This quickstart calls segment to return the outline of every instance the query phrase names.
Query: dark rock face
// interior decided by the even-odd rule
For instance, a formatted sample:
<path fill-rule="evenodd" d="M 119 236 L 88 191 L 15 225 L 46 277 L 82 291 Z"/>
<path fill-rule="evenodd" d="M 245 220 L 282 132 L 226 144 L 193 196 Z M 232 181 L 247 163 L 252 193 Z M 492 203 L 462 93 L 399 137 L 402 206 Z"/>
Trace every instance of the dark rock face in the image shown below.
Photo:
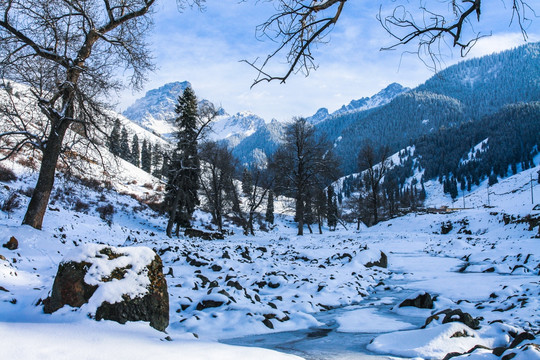
<path fill-rule="evenodd" d="M 433 302 L 434 300 L 429 293 L 425 293 L 417 296 L 416 298 L 412 299 L 406 299 L 398 306 L 401 307 L 412 306 L 414 307 L 426 309 L 432 309 L 433 307 Z"/>
<path fill-rule="evenodd" d="M 472 317 L 469 313 L 465 313 L 460 309 L 454 309 L 456 310 L 451 310 L 446 313 L 442 321 L 443 324 L 451 322 L 460 322 L 464 324 L 473 329 L 478 329 L 480 328 L 478 319 Z"/>
<path fill-rule="evenodd" d="M 8 242 L 2 245 L 3 247 L 8 249 L 9 250 L 16 250 L 18 247 L 18 240 L 13 236 L 12 235 Z"/>
<path fill-rule="evenodd" d="M 195 238 L 200 238 L 204 240 L 223 240 L 224 238 L 223 234 L 218 232 L 206 232 L 201 230 L 189 228 L 185 230 L 184 235 L 189 237 L 192 238 L 197 237 Z"/>
<path fill-rule="evenodd" d="M 379 260 L 378 261 L 370 262 L 366 263 L 365 266 L 367 267 L 371 267 L 375 266 L 383 268 L 387 268 L 388 264 L 388 262 L 387 257 L 385 253 L 381 251 L 381 256 Z"/>
<path fill-rule="evenodd" d="M 453 228 L 452 222 L 448 221 L 446 222 L 441 224 L 441 234 L 443 234 L 444 235 L 449 233 Z"/>
<path fill-rule="evenodd" d="M 95 316 L 97 321 L 103 319 L 116 321 L 123 324 L 129 321 L 149 321 L 151 326 L 160 331 L 165 331 L 169 323 L 169 302 L 167 284 L 162 269 L 162 263 L 160 258 L 156 254 L 156 257 L 148 267 L 148 276 L 150 280 L 149 291 L 146 295 L 132 299 L 124 295 L 124 301 L 111 304 L 107 302 L 102 303 L 98 308 Z"/>
<path fill-rule="evenodd" d="M 98 287 L 97 285 L 89 285 L 84 282 L 84 278 L 91 264 L 86 262 L 70 262 L 64 263 L 60 263 L 53 286 L 51 296 L 43 301 L 44 307 L 44 312 L 49 314 L 54 312 L 66 305 L 74 307 L 80 307 L 87 302 L 94 293 Z"/>
<path fill-rule="evenodd" d="M 146 271 L 139 275 L 148 277 L 150 283 L 147 287 L 147 292 L 132 299 L 126 294 L 122 296 L 122 301 L 111 303 L 104 301 L 97 309 L 95 315 L 96 320 L 106 319 L 116 321 L 123 324 L 129 321 L 149 321 L 151 327 L 164 332 L 169 323 L 169 303 L 167 285 L 163 272 L 162 261 L 157 254 L 150 264 L 146 265 Z M 66 305 L 74 307 L 80 307 L 88 302 L 99 286 L 86 284 L 84 280 L 85 276 L 92 265 L 90 262 L 78 262 L 70 261 L 60 264 L 53 286 L 51 296 L 43 301 L 45 313 L 52 313 Z M 115 268 L 109 276 L 101 279 L 102 283 L 123 279 L 126 272 L 131 266 L 124 268 Z M 123 255 L 112 252 L 110 248 L 104 248 L 99 253 L 106 256 L 111 260 Z"/>
<path fill-rule="evenodd" d="M 421 327 L 424 328 L 434 320 L 437 320 L 441 317 L 443 317 L 442 323 L 456 322 L 460 322 L 475 330 L 480 328 L 480 322 L 478 318 L 473 318 L 469 313 L 465 313 L 460 309 L 446 309 L 432 315 L 426 319 L 426 323 Z"/>

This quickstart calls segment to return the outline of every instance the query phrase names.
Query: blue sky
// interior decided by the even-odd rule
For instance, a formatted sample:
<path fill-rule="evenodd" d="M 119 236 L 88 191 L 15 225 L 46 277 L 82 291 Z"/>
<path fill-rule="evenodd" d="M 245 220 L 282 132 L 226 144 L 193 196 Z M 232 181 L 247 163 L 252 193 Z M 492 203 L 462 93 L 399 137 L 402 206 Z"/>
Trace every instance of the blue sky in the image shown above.
<path fill-rule="evenodd" d="M 342 17 L 328 39 L 328 43 L 320 45 L 315 52 L 315 59 L 320 67 L 307 78 L 301 74 L 291 77 L 286 84 L 272 83 L 262 83 L 250 89 L 256 74 L 242 59 L 253 60 L 264 57 L 276 47 L 271 41 L 259 41 L 255 36 L 255 28 L 272 14 L 272 4 L 263 1 L 207 0 L 205 12 L 190 8 L 179 13 L 174 0 L 158 1 L 155 17 L 155 26 L 149 38 L 158 70 L 149 74 L 149 80 L 141 92 L 124 91 L 119 100 L 119 109 L 123 110 L 147 91 L 173 81 L 190 81 L 199 97 L 207 99 L 223 107 L 231 114 L 241 111 L 252 111 L 269 121 L 273 118 L 286 122 L 293 116 L 310 116 L 321 107 L 327 107 L 331 112 L 354 99 L 372 95 L 394 81 L 412 88 L 426 80 L 434 73 L 415 56 L 403 52 L 414 48 L 403 48 L 393 51 L 380 51 L 381 47 L 391 45 L 392 41 L 375 18 L 381 3 L 386 4 L 383 11 L 401 1 L 351 1 L 347 3 Z M 483 55 L 513 47 L 524 43 L 523 38 L 515 22 L 511 24 L 511 11 L 508 7 L 509 0 L 492 0 L 484 11 L 479 24 L 475 24 L 475 30 L 492 36 L 481 40 L 471 52 L 468 57 Z M 529 41 L 540 41 L 540 18 L 528 24 Z M 462 60 L 458 52 L 444 49 L 445 67 Z M 534 8 L 540 15 L 540 9 L 537 3 Z M 408 1 L 410 7 L 417 1 Z"/>

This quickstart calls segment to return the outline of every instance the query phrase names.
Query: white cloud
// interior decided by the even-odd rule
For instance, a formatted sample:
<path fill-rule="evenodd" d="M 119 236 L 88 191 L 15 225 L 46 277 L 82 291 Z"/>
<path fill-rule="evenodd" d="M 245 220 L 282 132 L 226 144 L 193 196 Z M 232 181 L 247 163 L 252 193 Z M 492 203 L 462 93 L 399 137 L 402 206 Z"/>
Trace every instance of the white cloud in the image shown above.
<path fill-rule="evenodd" d="M 247 3 L 231 3 L 220 0 L 207 0 L 207 12 L 188 10 L 181 14 L 168 2 L 163 2 L 156 15 L 156 29 L 151 38 L 158 69 L 150 78 L 145 91 L 173 81 L 191 81 L 200 98 L 205 98 L 223 106 L 230 113 L 247 110 L 257 113 L 269 122 L 273 118 L 285 121 L 296 115 L 311 116 L 319 107 L 327 107 L 331 112 L 354 99 L 372 95 L 393 82 L 398 82 L 405 86 L 414 87 L 434 74 L 414 55 L 404 54 L 402 49 L 395 51 L 379 51 L 381 47 L 391 44 L 391 40 L 375 19 L 378 8 L 374 2 L 351 3 L 326 44 L 321 44 L 314 53 L 320 67 L 307 78 L 299 74 L 290 78 L 285 85 L 277 83 L 262 83 L 249 89 L 256 75 L 254 70 L 238 60 L 262 58 L 272 51 L 277 44 L 268 41 L 262 42 L 255 39 L 255 27 L 269 16 L 271 9 L 265 2 Z M 479 56 L 507 49 L 523 43 L 523 39 L 518 32 L 508 32 L 507 23 L 503 22 L 502 30 L 487 38 L 481 39 L 468 56 Z M 137 98 L 143 96 L 144 92 L 133 95 L 129 92 L 123 92 L 120 106 L 123 110 Z M 462 58 L 453 50 L 446 59 L 446 66 L 454 64 Z M 531 42 L 538 40 L 540 32 L 531 27 L 529 33 Z M 496 23 L 494 14 L 486 21 L 488 26 Z"/>

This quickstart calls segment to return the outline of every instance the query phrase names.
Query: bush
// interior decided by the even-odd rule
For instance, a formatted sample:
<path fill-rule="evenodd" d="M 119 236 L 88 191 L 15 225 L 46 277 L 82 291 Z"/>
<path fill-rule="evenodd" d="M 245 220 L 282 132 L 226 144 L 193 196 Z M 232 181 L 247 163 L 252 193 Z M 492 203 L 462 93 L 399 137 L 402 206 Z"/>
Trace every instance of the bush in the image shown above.
<path fill-rule="evenodd" d="M 73 206 L 73 210 L 74 210 L 77 212 L 84 212 L 86 213 L 89 208 L 89 204 L 88 204 L 84 202 L 79 199 L 78 198 Z"/>
<path fill-rule="evenodd" d="M 8 195 L 7 200 L 6 198 L 2 204 L 1 209 L 1 210 L 9 214 L 13 212 L 15 210 L 20 207 L 20 198 L 18 194 L 14 192 Z"/>
<path fill-rule="evenodd" d="M 101 219 L 105 221 L 109 226 L 111 226 L 113 217 L 113 215 L 115 212 L 114 206 L 111 204 L 106 204 L 108 205 L 101 206 L 97 208 L 96 209 L 96 210 L 99 214 Z"/>
<path fill-rule="evenodd" d="M 17 176 L 15 174 L 11 169 L 7 168 L 2 165 L 0 165 L 0 181 L 5 182 L 9 182 L 17 180 Z"/>

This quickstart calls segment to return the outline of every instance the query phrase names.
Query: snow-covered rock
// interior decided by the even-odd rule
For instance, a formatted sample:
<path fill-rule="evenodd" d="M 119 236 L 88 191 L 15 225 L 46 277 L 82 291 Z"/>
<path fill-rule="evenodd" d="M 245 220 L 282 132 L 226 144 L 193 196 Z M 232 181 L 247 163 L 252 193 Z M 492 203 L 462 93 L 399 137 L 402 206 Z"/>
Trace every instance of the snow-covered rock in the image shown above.
<path fill-rule="evenodd" d="M 128 247 L 118 248 L 104 245 L 92 244 L 86 244 L 70 254 L 60 263 L 53 286 L 51 296 L 43 301 L 45 313 L 52 313 L 66 305 L 74 307 L 83 307 L 83 310 L 98 320 L 105 319 L 124 323 L 128 321 L 149 321 L 151 326 L 164 332 L 169 323 L 169 301 L 166 281 L 162 271 L 162 263 L 160 257 L 147 247 Z"/>

